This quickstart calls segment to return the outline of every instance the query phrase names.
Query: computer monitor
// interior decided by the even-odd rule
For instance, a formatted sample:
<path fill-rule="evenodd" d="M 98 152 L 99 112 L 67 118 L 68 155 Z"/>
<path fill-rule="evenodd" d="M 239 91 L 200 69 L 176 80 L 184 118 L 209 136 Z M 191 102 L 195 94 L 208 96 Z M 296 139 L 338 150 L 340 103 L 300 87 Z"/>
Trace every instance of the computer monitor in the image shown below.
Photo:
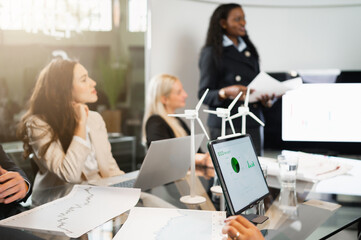
<path fill-rule="evenodd" d="M 344 84 L 306 84 L 295 90 L 287 92 L 282 99 L 282 141 L 315 142 L 332 142 L 361 143 L 361 113 L 360 109 L 361 101 L 361 83 L 346 83 Z"/>

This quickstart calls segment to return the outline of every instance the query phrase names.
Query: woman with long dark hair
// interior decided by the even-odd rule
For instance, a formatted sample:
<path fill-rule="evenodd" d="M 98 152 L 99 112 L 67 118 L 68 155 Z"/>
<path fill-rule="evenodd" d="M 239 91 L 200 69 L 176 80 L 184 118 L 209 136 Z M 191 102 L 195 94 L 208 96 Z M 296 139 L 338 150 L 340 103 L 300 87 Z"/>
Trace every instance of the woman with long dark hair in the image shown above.
<path fill-rule="evenodd" d="M 24 152 L 26 159 L 32 153 L 39 170 L 35 179 L 32 200 L 34 205 L 38 205 L 62 196 L 68 192 L 74 184 L 122 174 L 123 173 L 119 168 L 111 153 L 111 148 L 108 139 L 105 124 L 100 114 L 89 110 L 86 103 L 94 103 L 98 98 L 95 88 L 96 82 L 89 77 L 86 69 L 78 62 L 60 59 L 52 60 L 41 72 L 29 103 L 29 108 L 19 125 L 18 134 L 24 143 Z"/>
<path fill-rule="evenodd" d="M 36 206 L 66 195 L 72 188 L 74 184 L 80 184 L 122 174 L 123 174 L 112 155 L 105 124 L 100 114 L 89 110 L 86 104 L 97 102 L 96 82 L 89 77 L 86 69 L 78 62 L 60 59 L 52 60 L 41 72 L 29 103 L 29 109 L 22 119 L 18 131 L 18 136 L 24 141 L 24 153 L 26 158 L 33 154 L 33 158 L 39 169 L 35 178 L 32 199 L 32 203 Z M 144 206 L 153 207 L 175 207 L 154 195 L 142 192 L 140 197 Z"/>
<path fill-rule="evenodd" d="M 218 6 L 211 17 L 205 45 L 202 50 L 199 62 L 200 74 L 201 72 L 198 96 L 201 97 L 206 89 L 210 89 L 204 102 L 210 109 L 214 110 L 218 107 L 227 108 L 233 99 L 241 92 L 243 93 L 239 101 L 234 107 L 231 114 L 235 114 L 245 98 L 247 87 L 260 71 L 259 64 L 259 56 L 257 50 L 250 39 L 245 28 L 246 23 L 244 11 L 239 4 L 230 3 Z M 248 117 L 247 121 L 246 132 L 250 134 L 253 140 L 258 155 L 262 155 L 263 143 L 263 128 L 254 120 Z M 210 129 L 211 138 L 214 139 L 221 135 L 221 119 L 215 115 L 209 114 L 207 123 Z M 263 120 L 262 111 L 263 105 L 267 106 L 268 96 L 265 96 L 258 102 L 250 104 L 249 108 L 257 117 Z M 236 132 L 241 132 L 241 118 L 236 118 L 233 122 Z M 230 133 L 230 128 L 227 128 L 227 133 Z"/>

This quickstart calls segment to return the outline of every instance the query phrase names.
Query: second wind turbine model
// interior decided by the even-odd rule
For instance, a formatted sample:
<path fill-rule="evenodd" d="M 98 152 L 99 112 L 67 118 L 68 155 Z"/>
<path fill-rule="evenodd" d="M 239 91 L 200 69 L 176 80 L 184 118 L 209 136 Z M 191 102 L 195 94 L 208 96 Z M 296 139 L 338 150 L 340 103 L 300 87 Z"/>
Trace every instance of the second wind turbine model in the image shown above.
<path fill-rule="evenodd" d="M 265 124 L 253 113 L 249 110 L 248 104 L 249 100 L 250 88 L 248 88 L 247 91 L 244 104 L 238 108 L 238 113 L 233 115 L 233 116 L 228 117 L 228 120 L 232 127 L 233 125 L 231 120 L 242 116 L 242 126 L 241 133 L 242 135 L 246 134 L 246 116 L 248 115 L 258 122 L 260 125 L 265 126 Z"/>
<path fill-rule="evenodd" d="M 236 135 L 232 121 L 230 118 L 231 111 L 234 106 L 243 93 L 241 92 L 240 92 L 227 108 L 223 108 L 219 107 L 215 109 L 217 110 L 204 110 L 204 112 L 217 115 L 218 117 L 222 118 L 221 132 L 221 136 L 218 137 L 218 139 L 225 138 L 226 136 L 226 125 L 225 127 L 226 121 L 228 121 L 231 127 L 233 134 L 230 136 L 232 136 Z"/>
<path fill-rule="evenodd" d="M 207 89 L 199 101 L 195 108 L 196 109 L 186 109 L 183 114 L 168 114 L 168 116 L 179 117 L 185 117 L 185 118 L 190 120 L 191 124 L 191 146 L 190 146 L 191 172 L 190 195 L 184 196 L 180 198 L 180 201 L 186 204 L 200 204 L 206 201 L 206 199 L 202 196 L 197 196 L 195 193 L 195 153 L 196 155 L 195 146 L 195 134 L 194 121 L 197 120 L 208 140 L 209 140 L 208 134 L 207 133 L 201 121 L 198 116 L 198 112 L 209 90 L 210 89 Z"/>

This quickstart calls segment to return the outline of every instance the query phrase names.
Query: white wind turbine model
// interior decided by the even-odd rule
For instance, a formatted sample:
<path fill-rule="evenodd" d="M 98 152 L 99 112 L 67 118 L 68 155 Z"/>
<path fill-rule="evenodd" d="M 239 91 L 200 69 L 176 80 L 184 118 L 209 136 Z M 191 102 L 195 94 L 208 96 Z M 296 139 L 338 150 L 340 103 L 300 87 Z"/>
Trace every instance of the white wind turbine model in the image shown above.
<path fill-rule="evenodd" d="M 242 126 L 241 133 L 242 135 L 246 134 L 246 116 L 248 115 L 258 122 L 260 125 L 265 126 L 265 124 L 254 114 L 249 110 L 248 104 L 249 100 L 250 88 L 248 88 L 247 91 L 244 104 L 238 108 L 238 113 L 232 116 L 231 116 L 227 119 L 230 123 L 231 125 L 232 126 L 234 124 L 231 124 L 232 123 L 232 119 L 234 119 L 242 116 Z"/>
<path fill-rule="evenodd" d="M 226 138 L 227 137 L 239 135 L 235 133 L 235 130 L 233 125 L 232 120 L 229 119 L 231 112 L 232 109 L 242 94 L 242 92 L 240 92 L 227 108 L 216 108 L 216 110 L 204 110 L 204 111 L 212 114 L 216 114 L 217 116 L 222 118 L 221 132 L 221 136 L 218 137 L 218 139 Z M 216 195 L 220 196 L 220 210 L 223 211 L 225 210 L 225 206 L 223 192 L 221 187 L 217 183 L 217 178 L 218 180 L 217 174 L 215 174 L 213 187 L 212 185 L 211 189 L 212 193 L 216 194 Z M 233 134 L 229 135 L 226 135 L 226 121 L 228 121 L 231 127 Z"/>
<path fill-rule="evenodd" d="M 198 112 L 209 90 L 208 88 L 204 93 L 202 97 L 199 101 L 195 108 L 196 109 L 186 109 L 183 114 L 168 114 L 168 116 L 181 117 L 185 117 L 185 118 L 190 120 L 191 124 L 191 144 L 190 148 L 191 170 L 191 178 L 190 191 L 190 195 L 184 196 L 180 198 L 180 201 L 186 204 L 200 204 L 206 201 L 205 197 L 195 195 L 195 153 L 196 155 L 195 146 L 195 139 L 194 120 L 196 119 L 201 127 L 207 138 L 209 140 L 208 134 L 207 133 L 201 121 L 198 116 Z"/>
<path fill-rule="evenodd" d="M 218 117 L 222 118 L 221 132 L 221 136 L 218 137 L 218 139 L 221 139 L 227 137 L 226 134 L 226 125 L 225 127 L 226 121 L 228 121 L 231 127 L 233 134 L 229 135 L 232 136 L 237 135 L 235 132 L 233 124 L 231 119 L 230 118 L 231 111 L 234 106 L 242 94 L 242 92 L 240 92 L 227 108 L 223 108 L 219 107 L 215 109 L 217 110 L 204 110 L 204 112 L 217 115 Z"/>

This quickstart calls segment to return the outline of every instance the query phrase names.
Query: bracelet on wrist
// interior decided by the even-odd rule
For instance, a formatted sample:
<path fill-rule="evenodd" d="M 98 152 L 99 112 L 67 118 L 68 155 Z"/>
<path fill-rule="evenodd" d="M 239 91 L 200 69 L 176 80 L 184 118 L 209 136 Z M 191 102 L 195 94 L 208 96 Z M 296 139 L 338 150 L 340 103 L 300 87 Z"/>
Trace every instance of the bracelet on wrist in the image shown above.
<path fill-rule="evenodd" d="M 224 89 L 223 88 L 219 90 L 218 94 L 221 99 L 226 99 L 227 97 Z"/>

